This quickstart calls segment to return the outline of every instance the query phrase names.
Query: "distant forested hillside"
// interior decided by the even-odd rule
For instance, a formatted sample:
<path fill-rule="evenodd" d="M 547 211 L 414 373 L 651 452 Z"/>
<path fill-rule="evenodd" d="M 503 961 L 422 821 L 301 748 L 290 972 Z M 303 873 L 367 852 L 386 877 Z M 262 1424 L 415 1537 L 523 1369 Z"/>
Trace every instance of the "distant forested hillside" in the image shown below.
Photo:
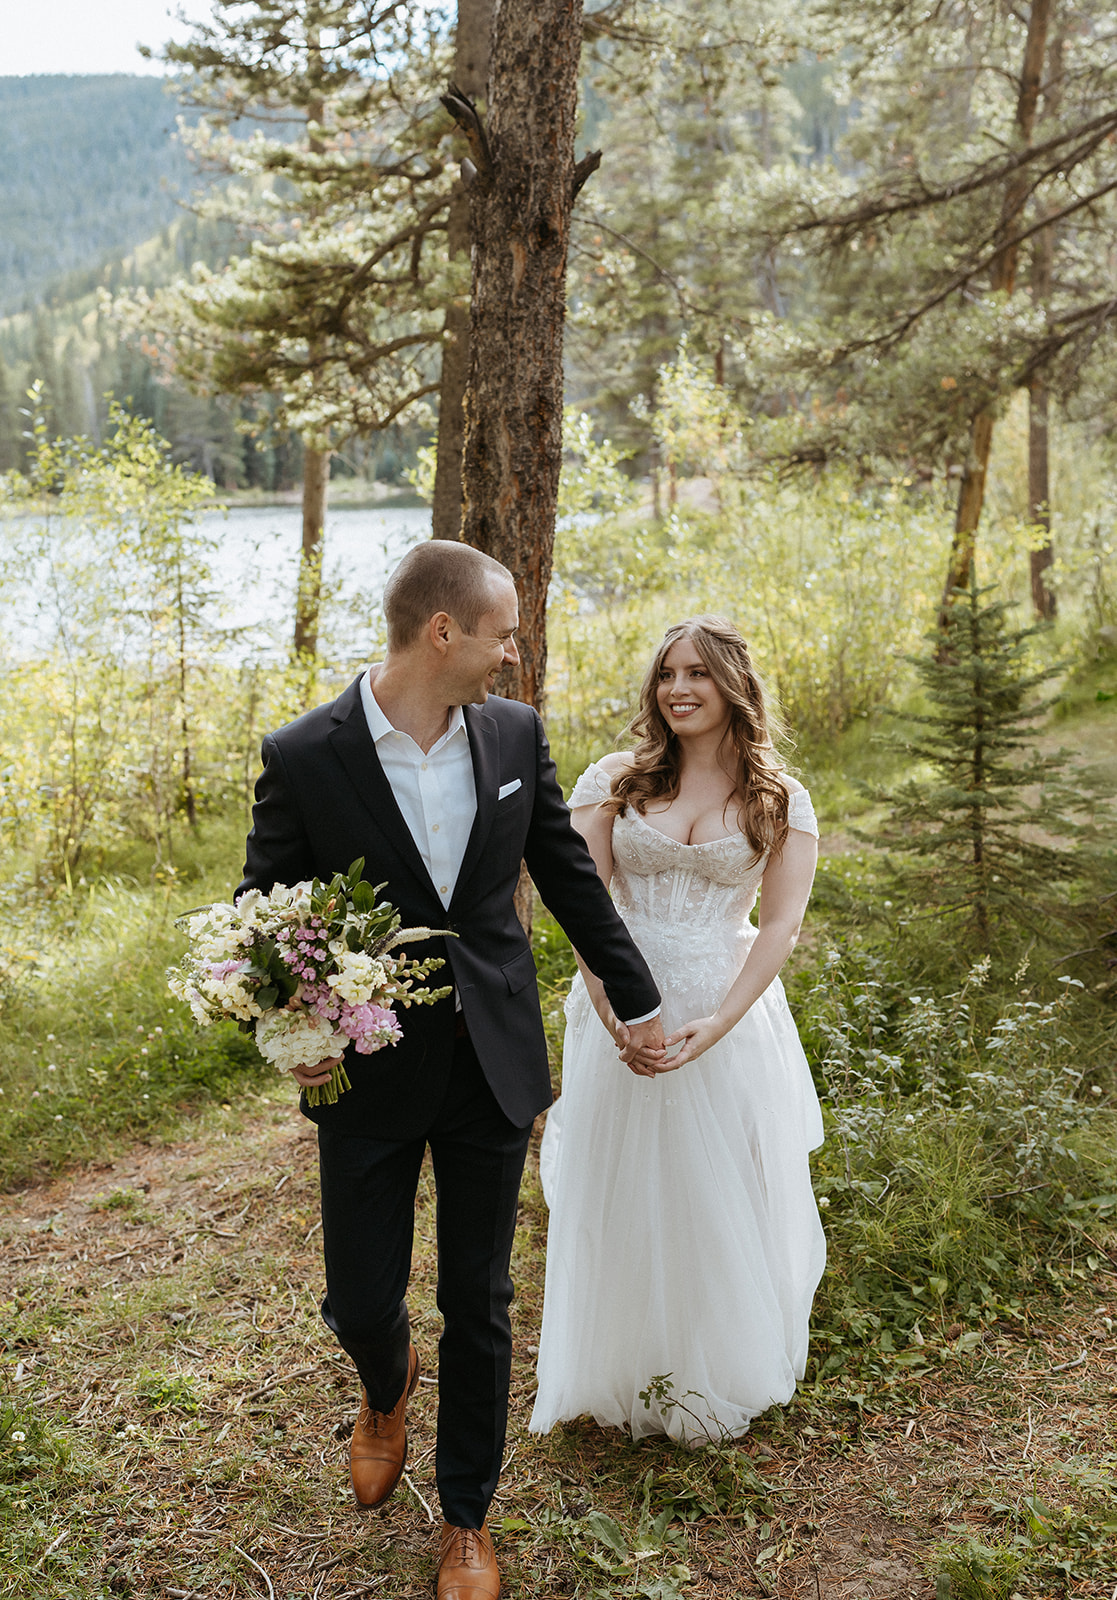
<path fill-rule="evenodd" d="M 124 75 L 0 77 L 0 315 L 34 307 L 59 286 L 59 280 L 73 272 L 95 273 L 101 263 L 127 252 L 160 229 L 177 213 L 176 200 L 191 188 L 190 166 L 173 137 L 178 104 L 158 79 Z"/>

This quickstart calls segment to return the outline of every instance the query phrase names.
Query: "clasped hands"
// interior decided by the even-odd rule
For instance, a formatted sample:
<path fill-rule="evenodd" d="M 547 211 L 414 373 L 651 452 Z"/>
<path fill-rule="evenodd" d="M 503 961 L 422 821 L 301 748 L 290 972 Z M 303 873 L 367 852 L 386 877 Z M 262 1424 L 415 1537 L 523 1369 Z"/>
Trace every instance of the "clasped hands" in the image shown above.
<path fill-rule="evenodd" d="M 664 1036 L 660 1016 L 641 1023 L 629 1026 L 613 1017 L 612 1028 L 620 1059 L 636 1075 L 655 1077 L 662 1073 L 676 1070 L 703 1053 L 721 1038 L 726 1030 L 718 1024 L 716 1017 L 705 1017 L 686 1024 L 670 1036 Z M 667 1051 L 676 1047 L 675 1053 L 668 1056 Z"/>

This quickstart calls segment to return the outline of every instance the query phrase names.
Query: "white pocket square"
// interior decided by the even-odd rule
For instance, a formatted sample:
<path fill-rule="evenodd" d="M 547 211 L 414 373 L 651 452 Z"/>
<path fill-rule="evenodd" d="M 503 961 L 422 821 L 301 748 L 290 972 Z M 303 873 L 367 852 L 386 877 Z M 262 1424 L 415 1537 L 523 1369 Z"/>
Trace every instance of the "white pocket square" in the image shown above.
<path fill-rule="evenodd" d="M 498 801 L 502 800 L 518 790 L 521 786 L 521 780 L 517 778 L 503 785 L 499 788 L 497 797 Z"/>

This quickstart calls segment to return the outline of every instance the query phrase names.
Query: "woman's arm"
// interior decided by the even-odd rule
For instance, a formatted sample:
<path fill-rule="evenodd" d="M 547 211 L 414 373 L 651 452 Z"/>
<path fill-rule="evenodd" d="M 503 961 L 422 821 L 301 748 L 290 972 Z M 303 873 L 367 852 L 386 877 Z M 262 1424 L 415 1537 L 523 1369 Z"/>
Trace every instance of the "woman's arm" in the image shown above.
<path fill-rule="evenodd" d="M 585 840 L 600 878 L 607 888 L 611 882 L 613 870 L 612 837 L 613 815 L 598 805 L 577 806 L 571 813 L 572 824 Z M 588 968 L 579 953 L 574 951 L 577 964 L 594 1007 L 612 1037 L 617 1040 L 618 1021 L 605 993 L 602 983 Z"/>
<path fill-rule="evenodd" d="M 682 1041 L 682 1048 L 669 1060 L 677 1067 L 697 1058 L 732 1029 L 770 985 L 795 947 L 812 885 L 817 857 L 817 840 L 810 834 L 795 829 L 788 833 L 780 855 L 769 860 L 764 871 L 756 937 L 741 968 L 714 1015 L 694 1020 L 667 1038 L 668 1048 Z"/>

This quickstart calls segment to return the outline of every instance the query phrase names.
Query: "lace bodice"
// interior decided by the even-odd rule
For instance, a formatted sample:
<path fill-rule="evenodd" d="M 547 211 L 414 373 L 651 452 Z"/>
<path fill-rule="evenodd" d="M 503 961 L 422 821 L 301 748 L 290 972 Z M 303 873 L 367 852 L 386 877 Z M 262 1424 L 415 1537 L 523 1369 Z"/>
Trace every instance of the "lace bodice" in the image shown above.
<path fill-rule="evenodd" d="M 687 988 L 696 983 L 717 1001 L 739 966 L 755 930 L 749 920 L 767 864 L 767 853 L 759 856 L 741 833 L 699 844 L 684 844 L 660 832 L 649 820 L 630 809 L 615 818 L 612 837 L 614 869 L 611 887 L 614 902 L 661 984 L 672 988 L 687 972 Z M 580 777 L 570 797 L 570 807 L 600 804 L 610 795 L 610 776 L 599 763 L 593 763 Z M 798 790 L 789 797 L 790 828 L 817 836 L 817 824 L 807 791 Z"/>

